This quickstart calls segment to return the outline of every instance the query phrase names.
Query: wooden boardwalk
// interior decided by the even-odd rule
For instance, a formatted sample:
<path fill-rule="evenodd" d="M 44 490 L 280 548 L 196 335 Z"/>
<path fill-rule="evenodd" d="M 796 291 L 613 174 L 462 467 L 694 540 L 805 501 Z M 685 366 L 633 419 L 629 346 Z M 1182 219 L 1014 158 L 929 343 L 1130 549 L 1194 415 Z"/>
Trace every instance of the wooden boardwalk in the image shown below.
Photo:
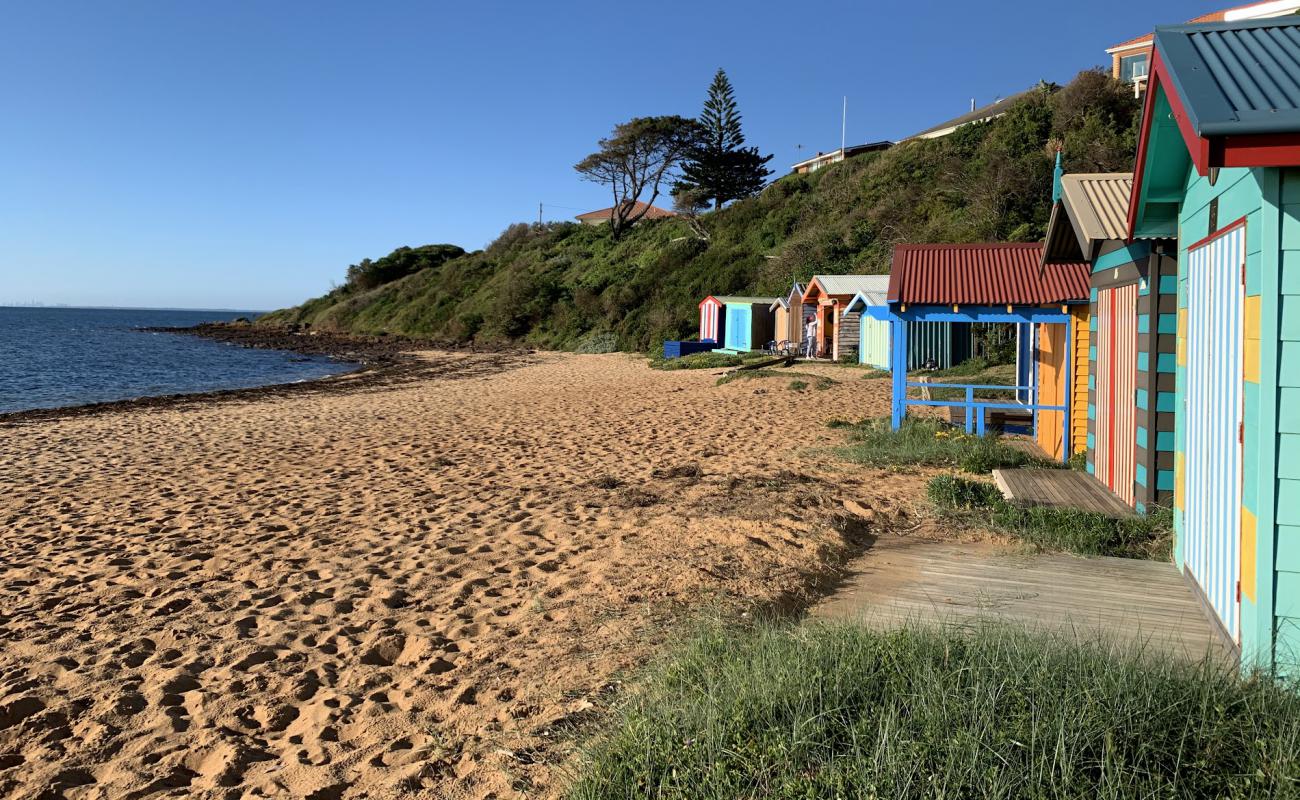
<path fill-rule="evenodd" d="M 1114 558 L 1082 558 L 1065 555 L 1028 553 L 1015 546 L 986 543 L 939 542 L 905 537 L 880 538 L 853 566 L 854 573 L 843 588 L 813 607 L 813 618 L 848 619 L 887 629 L 914 622 L 963 625 L 985 618 L 1090 638 L 1103 637 L 1132 647 L 1152 647 L 1192 659 L 1234 657 L 1206 616 L 1200 604 L 1174 566 L 1168 563 Z"/>
<path fill-rule="evenodd" d="M 1008 501 L 1023 505 L 1087 510 L 1118 518 L 1134 516 L 1134 511 L 1092 476 L 1070 469 L 994 469 L 994 481 Z"/>

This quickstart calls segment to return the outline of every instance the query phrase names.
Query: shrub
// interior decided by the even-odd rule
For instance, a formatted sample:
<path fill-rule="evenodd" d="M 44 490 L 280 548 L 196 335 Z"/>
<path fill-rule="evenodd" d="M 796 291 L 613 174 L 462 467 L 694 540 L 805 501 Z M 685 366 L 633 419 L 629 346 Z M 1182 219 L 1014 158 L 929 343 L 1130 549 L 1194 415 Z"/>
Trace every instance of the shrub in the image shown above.
<path fill-rule="evenodd" d="M 886 632 L 851 624 L 757 625 L 741 628 L 709 626 L 651 672 L 618 711 L 610 730 L 589 745 L 569 797 L 573 800 L 606 798 L 811 800 L 815 798 L 1260 798 L 1295 798 L 1300 791 L 1300 696 L 1267 680 L 1241 679 L 1232 667 L 1205 660 L 1194 664 L 1137 648 L 978 622 L 971 632 L 917 626 Z"/>
<path fill-rule="evenodd" d="M 1000 499 L 1000 494 L 996 486 L 980 481 L 975 481 L 952 475 L 941 475 L 932 479 L 927 486 L 927 496 L 933 504 L 942 509 L 989 507 Z"/>
<path fill-rule="evenodd" d="M 802 380 L 792 380 L 789 385 L 790 390 L 801 391 L 808 389 L 808 383 Z"/>
<path fill-rule="evenodd" d="M 594 331 L 581 338 L 574 348 L 574 352 L 582 354 L 600 354 L 618 352 L 618 339 L 616 335 L 610 332 L 598 332 Z"/>
<path fill-rule="evenodd" d="M 667 370 L 694 369 L 713 369 L 739 366 L 744 362 L 740 356 L 728 354 L 707 352 L 694 354 L 674 359 L 664 359 L 660 356 L 651 356 L 651 366 L 656 369 Z"/>
<path fill-rule="evenodd" d="M 993 434 L 981 437 L 967 434 L 935 420 L 908 418 L 898 431 L 892 431 L 889 418 L 865 420 L 858 425 L 851 438 L 852 444 L 841 450 L 842 455 L 853 462 L 879 467 L 911 465 L 958 468 L 966 472 L 985 473 L 997 468 L 1016 467 L 1030 463 L 1027 453 L 1010 446 Z"/>
<path fill-rule="evenodd" d="M 1163 560 L 1170 559 L 1172 544 L 1172 512 L 1167 509 L 1154 509 L 1145 516 L 1114 518 L 1086 510 L 1042 507 L 1023 507 L 1005 501 L 997 488 L 990 484 L 950 475 L 939 475 L 927 484 L 927 496 L 939 511 L 967 522 L 987 526 L 1012 535 L 1043 550 L 1064 551 L 1086 556 L 1109 556 Z"/>

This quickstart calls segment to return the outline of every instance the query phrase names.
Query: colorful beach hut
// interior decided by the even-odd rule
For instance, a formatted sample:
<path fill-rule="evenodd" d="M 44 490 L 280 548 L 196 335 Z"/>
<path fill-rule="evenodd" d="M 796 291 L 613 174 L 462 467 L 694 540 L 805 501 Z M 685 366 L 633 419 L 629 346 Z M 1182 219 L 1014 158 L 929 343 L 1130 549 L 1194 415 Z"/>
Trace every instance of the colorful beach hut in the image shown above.
<path fill-rule="evenodd" d="M 1081 336 L 1083 364 L 1087 369 L 1087 413 L 1074 419 L 1074 442 L 1086 441 L 1086 470 L 1129 505 L 1144 513 L 1151 506 L 1171 506 L 1174 480 L 1174 383 L 1176 291 L 1176 266 L 1174 240 L 1161 238 L 1127 242 L 1127 215 L 1132 186 L 1132 173 L 1064 174 L 1049 223 L 1043 254 L 1044 265 L 1085 262 L 1090 265 L 1089 327 Z"/>
<path fill-rule="evenodd" d="M 1175 561 L 1199 592 L 1227 639 L 1239 647 L 1243 666 L 1300 676 L 1300 21 L 1289 18 L 1157 28 L 1128 218 L 1129 237 L 1178 238 L 1176 289 L 1177 315 L 1160 315 L 1160 326 L 1175 333 L 1174 478 Z"/>
<path fill-rule="evenodd" d="M 725 333 L 725 303 L 719 298 L 711 295 L 704 298 L 699 304 L 700 324 L 699 341 L 704 342 L 715 342 L 721 346 Z"/>
<path fill-rule="evenodd" d="M 725 296 L 717 298 L 722 303 L 725 320 L 725 328 L 723 342 L 725 349 L 741 352 L 763 349 L 769 342 L 773 341 L 774 329 L 774 321 L 770 308 L 777 299 L 772 297 L 746 297 Z"/>
<path fill-rule="evenodd" d="M 938 369 L 947 369 L 968 359 L 972 354 L 971 324 L 942 322 L 938 323 L 910 323 L 908 334 L 908 370 L 916 370 L 930 365 Z M 858 315 L 859 321 L 858 361 L 862 364 L 884 370 L 892 369 L 891 351 L 892 337 L 890 322 L 876 316 L 888 307 L 887 289 L 879 292 L 858 292 L 846 307 L 846 312 Z"/>
<path fill-rule="evenodd" d="M 778 298 L 770 307 L 774 322 L 774 337 L 778 344 L 783 341 L 788 342 L 790 347 L 797 350 L 802 343 L 804 320 L 807 315 L 813 313 L 812 309 L 803 305 L 802 298 L 804 291 L 803 285 L 795 281 L 786 296 Z"/>
<path fill-rule="evenodd" d="M 887 290 L 889 277 L 881 275 L 816 275 L 809 282 L 802 298 L 803 303 L 813 307 L 813 313 L 817 319 L 820 340 L 816 350 L 816 356 L 838 360 L 859 347 L 859 332 L 860 312 L 848 310 L 848 305 L 859 292 L 883 292 Z"/>
<path fill-rule="evenodd" d="M 989 244 L 904 244 L 895 246 L 886 308 L 871 314 L 889 320 L 892 329 L 893 427 L 901 426 L 908 406 L 947 406 L 963 410 L 967 430 L 983 433 L 987 411 L 1032 414 L 1034 433 L 1041 448 L 1060 460 L 1073 451 L 1071 418 L 1086 411 L 1086 390 L 1079 390 L 1078 344 L 1081 328 L 1086 331 L 1090 268 L 1084 263 L 1042 265 L 1041 243 L 993 243 Z M 1013 386 L 963 386 L 966 398 L 954 401 L 911 398 L 908 390 L 929 388 L 931 384 L 909 380 L 907 373 L 909 323 L 1007 323 L 1025 326 L 1033 344 L 1029 384 Z M 977 399 L 975 393 L 1012 392 L 998 400 Z"/>

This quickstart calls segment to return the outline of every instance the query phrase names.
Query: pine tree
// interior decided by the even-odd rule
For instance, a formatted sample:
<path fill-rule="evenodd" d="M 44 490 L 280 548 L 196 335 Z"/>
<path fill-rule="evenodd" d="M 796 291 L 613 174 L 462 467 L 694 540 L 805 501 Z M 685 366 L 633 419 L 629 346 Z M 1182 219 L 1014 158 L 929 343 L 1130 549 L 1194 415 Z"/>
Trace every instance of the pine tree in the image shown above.
<path fill-rule="evenodd" d="M 765 167 L 772 155 L 762 156 L 757 149 L 744 147 L 745 140 L 732 86 L 724 70 L 719 69 L 710 85 L 706 102 L 698 120 L 703 130 L 701 140 L 684 164 L 678 190 L 690 190 L 719 209 L 725 202 L 750 196 L 761 190 L 771 172 Z"/>

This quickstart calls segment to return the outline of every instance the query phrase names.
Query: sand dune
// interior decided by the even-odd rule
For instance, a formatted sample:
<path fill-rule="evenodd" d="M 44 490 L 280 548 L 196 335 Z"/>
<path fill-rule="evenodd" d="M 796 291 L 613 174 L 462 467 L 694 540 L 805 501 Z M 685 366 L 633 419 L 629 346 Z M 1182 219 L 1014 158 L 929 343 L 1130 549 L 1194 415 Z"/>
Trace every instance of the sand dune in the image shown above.
<path fill-rule="evenodd" d="M 535 355 L 493 373 L 333 395 L 276 397 L 33 423 L 0 430 L 0 795 L 19 797 L 511 797 L 555 794 L 581 726 L 607 704 L 628 672 L 676 634 L 672 623 L 700 605 L 794 598 L 853 549 L 844 525 L 832 524 L 844 498 L 854 496 L 887 517 L 906 514 L 922 478 L 848 470 L 810 449 L 840 441 L 825 420 L 884 413 L 888 386 L 854 371 L 822 368 L 844 380 L 826 391 L 791 392 L 782 380 L 741 381 L 717 388 L 709 373 L 656 373 L 631 356 Z"/>

